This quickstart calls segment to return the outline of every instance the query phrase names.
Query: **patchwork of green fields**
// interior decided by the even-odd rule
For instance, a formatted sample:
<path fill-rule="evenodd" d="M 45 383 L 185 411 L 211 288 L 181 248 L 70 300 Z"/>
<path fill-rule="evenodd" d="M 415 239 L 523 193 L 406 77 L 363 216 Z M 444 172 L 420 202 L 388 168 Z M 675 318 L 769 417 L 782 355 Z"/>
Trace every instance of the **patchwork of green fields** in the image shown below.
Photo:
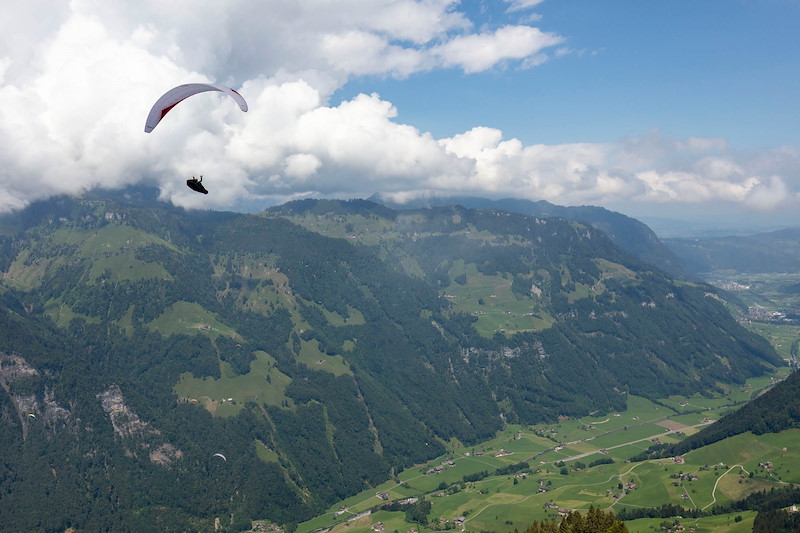
<path fill-rule="evenodd" d="M 388 529 L 403 531 L 415 526 L 421 533 L 433 530 L 405 522 L 403 513 L 380 512 L 349 522 L 345 521 L 382 502 L 375 494 L 386 490 L 391 500 L 423 493 L 434 504 L 431 516 L 442 521 L 464 516 L 466 528 L 472 531 L 509 531 L 515 527 L 521 529 L 535 520 L 555 519 L 559 509 L 586 511 L 590 504 L 611 510 L 626 506 L 641 507 L 670 502 L 689 508 L 701 508 L 742 498 L 755 491 L 778 486 L 782 482 L 797 482 L 800 472 L 793 474 L 789 465 L 798 460 L 798 452 L 784 452 L 785 444 L 798 442 L 800 431 L 792 430 L 777 435 L 763 436 L 744 435 L 704 448 L 702 453 L 691 452 L 684 457 L 684 463 L 676 463 L 671 460 L 636 463 L 617 462 L 562 474 L 552 466 L 540 465 L 524 479 L 511 476 L 491 476 L 476 482 L 462 482 L 464 473 L 490 469 L 502 461 L 507 464 L 522 459 L 517 453 L 499 459 L 490 454 L 477 462 L 473 456 L 450 455 L 455 466 L 448 466 L 439 474 L 426 476 L 418 471 L 400 473 L 401 484 L 390 483 L 347 500 L 334 507 L 329 514 L 299 526 L 302 532 L 333 525 L 333 532 L 367 531 L 379 521 Z M 738 513 L 695 519 L 680 519 L 680 523 L 701 531 L 750 531 L 755 513 Z M 661 518 L 631 521 L 630 531 L 645 531 L 664 522 Z M 765 472 L 757 463 L 773 459 L 776 474 Z M 501 435 L 491 444 L 506 446 L 507 435 Z M 334 518 L 334 511 L 347 507 L 347 513 Z M 758 453 L 747 452 L 757 441 Z M 681 474 L 698 477 L 680 479 Z M 741 515 L 743 520 L 736 522 L 735 515 Z M 755 472 L 753 479 L 746 475 L 751 471 Z M 633 488 L 620 490 L 620 485 Z M 548 492 L 539 492 L 545 486 Z"/>
<path fill-rule="evenodd" d="M 770 340 L 773 345 L 780 356 L 788 360 L 793 360 L 798 363 L 798 343 L 800 343 L 800 325 L 792 324 L 770 324 L 770 325 L 753 322 L 746 325 L 747 327 L 762 336 Z"/>
<path fill-rule="evenodd" d="M 299 526 L 298 533 L 307 533 L 327 527 L 333 533 L 369 531 L 379 521 L 387 531 L 407 531 L 413 526 L 421 533 L 434 531 L 424 526 L 406 522 L 404 513 L 382 511 L 360 517 L 383 501 L 375 494 L 385 491 L 391 501 L 419 495 L 434 503 L 429 518 L 440 522 L 439 530 L 453 526 L 453 518 L 463 517 L 465 530 L 502 532 L 525 528 L 535 520 L 556 519 L 560 510 L 587 510 L 591 504 L 610 511 L 627 507 L 648 507 L 669 503 L 700 509 L 740 499 L 753 492 L 800 481 L 800 429 L 758 436 L 743 434 L 686 454 L 679 460 L 669 459 L 630 463 L 627 458 L 649 447 L 655 438 L 662 442 L 675 442 L 732 409 L 744 393 L 737 389 L 728 398 L 671 398 L 659 403 L 630 396 L 627 411 L 533 426 L 509 426 L 490 441 L 472 447 L 452 446 L 445 456 L 398 474 L 399 482 L 393 480 L 334 505 L 328 513 Z M 750 532 L 755 513 L 746 512 L 695 519 L 679 519 L 679 524 L 701 531 Z M 529 462 L 530 472 L 524 477 L 494 474 L 496 469 L 524 461 Z M 629 522 L 630 531 L 660 530 L 663 519 L 644 519 Z M 765 384 L 764 378 L 749 380 L 747 390 L 756 390 Z M 488 475 L 476 481 L 464 481 L 466 477 L 485 471 Z M 588 465 L 599 459 L 613 459 L 614 463 Z M 758 464 L 772 461 L 770 470 Z M 442 467 L 438 473 L 428 473 L 437 465 Z"/>

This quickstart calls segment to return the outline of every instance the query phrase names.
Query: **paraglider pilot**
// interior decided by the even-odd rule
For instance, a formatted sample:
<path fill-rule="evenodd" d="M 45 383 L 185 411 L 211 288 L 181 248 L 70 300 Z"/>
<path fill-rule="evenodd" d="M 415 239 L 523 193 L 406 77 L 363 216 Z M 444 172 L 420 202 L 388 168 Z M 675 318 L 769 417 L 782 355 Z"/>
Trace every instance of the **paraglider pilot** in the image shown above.
<path fill-rule="evenodd" d="M 201 175 L 199 180 L 193 177 L 186 182 L 188 187 L 197 192 L 203 193 L 204 194 L 208 194 L 208 192 L 202 184 L 203 175 Z"/>

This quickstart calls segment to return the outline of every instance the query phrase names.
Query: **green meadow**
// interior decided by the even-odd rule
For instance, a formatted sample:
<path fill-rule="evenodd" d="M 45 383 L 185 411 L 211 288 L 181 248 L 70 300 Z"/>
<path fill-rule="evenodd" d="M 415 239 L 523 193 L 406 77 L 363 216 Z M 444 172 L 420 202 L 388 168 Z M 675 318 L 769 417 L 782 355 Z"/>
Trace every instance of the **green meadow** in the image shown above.
<path fill-rule="evenodd" d="M 71 228 L 62 228 L 55 231 L 51 241 L 79 246 L 79 257 L 92 258 L 91 279 L 96 279 L 105 272 L 109 273 L 112 281 L 128 280 L 133 281 L 151 278 L 170 279 L 168 272 L 159 264 L 141 261 L 135 258 L 135 249 L 152 244 L 166 247 L 174 251 L 179 251 L 172 244 L 155 236 L 128 226 L 110 224 L 96 230 L 88 231 Z"/>
<path fill-rule="evenodd" d="M 92 258 L 92 263 L 89 279 L 94 280 L 107 272 L 113 281 L 128 280 L 134 281 L 149 278 L 169 279 L 171 277 L 164 268 L 158 264 L 139 261 L 135 256 L 136 249 L 148 245 L 155 244 L 177 250 L 173 245 L 155 236 L 128 226 L 110 224 L 94 230 L 86 230 L 66 226 L 57 229 L 47 236 L 45 244 L 57 250 L 64 246 L 76 249 L 78 258 Z M 64 264 L 65 259 L 60 255 L 39 255 L 31 250 L 23 250 L 10 265 L 4 281 L 15 288 L 29 290 L 37 287 L 45 273 L 53 270 Z"/>
<path fill-rule="evenodd" d="M 217 320 L 216 315 L 206 310 L 199 303 L 180 301 L 174 304 L 158 317 L 149 323 L 150 330 L 159 331 L 164 337 L 174 334 L 192 334 L 203 332 L 215 338 L 218 333 L 236 340 L 241 340 L 240 336 L 230 327 Z"/>
<path fill-rule="evenodd" d="M 255 442 L 256 450 L 256 454 L 262 461 L 267 462 L 279 463 L 279 458 L 276 452 L 272 450 L 265 444 L 258 440 Z"/>
<path fill-rule="evenodd" d="M 51 318 L 58 327 L 64 328 L 68 327 L 70 323 L 73 319 L 78 318 L 85 320 L 88 323 L 99 323 L 100 321 L 97 317 L 93 317 L 76 312 L 69 306 L 60 302 L 59 300 L 49 300 L 44 307 L 44 313 Z"/>
<path fill-rule="evenodd" d="M 548 328 L 554 323 L 554 318 L 538 306 L 533 298 L 520 298 L 511 292 L 511 279 L 501 276 L 487 276 L 479 272 L 474 264 L 465 265 L 462 261 L 456 261 L 448 273 L 452 280 L 461 275 L 466 275 L 466 284 L 453 283 L 447 288 L 445 296 L 456 310 L 476 316 L 478 320 L 474 326 L 482 336 L 490 337 L 499 331 L 509 334 L 525 331 L 536 331 Z"/>
<path fill-rule="evenodd" d="M 664 531 L 661 526 L 673 527 L 677 524 L 685 527 L 684 531 L 689 531 L 693 527 L 695 533 L 752 533 L 753 523 L 757 513 L 753 511 L 743 511 L 743 512 L 697 518 L 663 519 L 659 518 L 631 520 L 625 523 L 631 533 L 644 533 Z M 742 519 L 737 521 L 737 517 Z"/>
<path fill-rule="evenodd" d="M 189 372 L 182 374 L 174 389 L 181 401 L 201 404 L 216 416 L 233 416 L 239 413 L 246 402 L 251 401 L 262 404 L 279 405 L 285 400 L 290 401 L 285 395 L 285 391 L 291 379 L 276 368 L 274 358 L 262 351 L 255 351 L 256 358 L 251 364 L 251 371 L 244 375 L 236 375 L 227 363 L 220 361 L 221 375 L 220 380 L 211 377 L 195 378 Z"/>
<path fill-rule="evenodd" d="M 352 374 L 351 370 L 344 360 L 342 355 L 331 356 L 326 354 L 319 350 L 317 339 L 308 341 L 301 341 L 301 349 L 296 360 L 313 369 L 322 370 L 330 372 L 337 376 L 344 374 Z"/>

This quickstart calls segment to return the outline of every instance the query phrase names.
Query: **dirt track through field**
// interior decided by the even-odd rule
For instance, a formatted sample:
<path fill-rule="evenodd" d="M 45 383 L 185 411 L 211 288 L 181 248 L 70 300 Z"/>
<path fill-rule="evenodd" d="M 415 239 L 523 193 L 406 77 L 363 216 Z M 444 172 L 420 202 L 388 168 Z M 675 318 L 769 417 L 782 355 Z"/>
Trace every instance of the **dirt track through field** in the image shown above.
<path fill-rule="evenodd" d="M 675 431 L 683 431 L 692 427 L 673 420 L 664 420 L 662 421 L 656 422 L 656 425 Z"/>

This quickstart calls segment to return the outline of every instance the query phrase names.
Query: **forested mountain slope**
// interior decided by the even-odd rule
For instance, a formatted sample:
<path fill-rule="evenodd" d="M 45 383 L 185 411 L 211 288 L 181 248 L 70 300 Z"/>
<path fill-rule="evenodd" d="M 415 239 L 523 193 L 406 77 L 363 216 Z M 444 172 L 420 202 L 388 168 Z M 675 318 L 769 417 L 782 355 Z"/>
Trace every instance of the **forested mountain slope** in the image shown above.
<path fill-rule="evenodd" d="M 622 408 L 628 392 L 652 397 L 706 390 L 762 373 L 781 362 L 767 342 L 736 325 L 710 287 L 677 281 L 625 253 L 592 227 L 567 221 L 455 208 L 402 213 L 368 202 L 295 203 L 262 215 L 188 211 L 134 199 L 94 197 L 80 200 L 63 198 L 42 203 L 0 222 L 6 235 L 0 238 L 0 458 L 1 522 L 11 530 L 210 530 L 216 518 L 233 531 L 255 517 L 288 526 L 322 511 L 333 502 L 389 478 L 400 469 L 441 454 L 447 441 L 472 443 L 491 436 L 507 420 L 530 422 Z"/>
<path fill-rule="evenodd" d="M 468 312 L 473 326 L 464 330 L 476 356 L 467 353 L 464 357 L 476 371 L 487 373 L 498 388 L 513 382 L 521 373 L 524 384 L 516 382 L 507 394 L 516 399 L 537 397 L 528 404 L 513 402 L 512 418 L 524 409 L 528 414 L 520 420 L 564 413 L 563 401 L 597 405 L 600 396 L 615 388 L 649 396 L 663 395 L 669 390 L 712 389 L 717 381 L 727 381 L 740 365 L 754 372 L 766 360 L 780 365 L 773 352 L 764 339 L 749 333 L 733 321 L 710 286 L 678 281 L 614 246 L 604 234 L 587 226 L 557 218 L 527 217 L 494 210 L 483 211 L 452 207 L 397 212 L 365 201 L 348 202 L 304 200 L 268 210 L 271 216 L 282 216 L 313 231 L 369 245 L 395 267 L 440 288 L 454 310 Z M 491 341 L 508 347 L 512 354 L 533 352 L 537 357 L 502 357 L 502 366 L 490 357 L 481 357 L 481 347 Z M 549 411 L 550 386 L 576 394 L 568 401 L 566 395 Z M 494 302 L 504 297 L 514 301 L 501 307 Z M 558 358 L 549 358 L 553 346 L 558 346 Z M 542 375 L 541 367 L 553 369 Z"/>
<path fill-rule="evenodd" d="M 686 274 L 678 258 L 656 235 L 648 226 L 640 221 L 617 212 L 594 206 L 561 206 L 542 200 L 538 201 L 510 198 L 495 200 L 473 197 L 437 197 L 423 198 L 404 204 L 393 203 L 375 196 L 375 200 L 395 209 L 407 210 L 458 205 L 469 208 L 502 210 L 508 212 L 540 217 L 561 217 L 569 220 L 588 224 L 604 232 L 619 247 L 645 261 L 655 265 L 674 276 L 684 278 Z"/>

